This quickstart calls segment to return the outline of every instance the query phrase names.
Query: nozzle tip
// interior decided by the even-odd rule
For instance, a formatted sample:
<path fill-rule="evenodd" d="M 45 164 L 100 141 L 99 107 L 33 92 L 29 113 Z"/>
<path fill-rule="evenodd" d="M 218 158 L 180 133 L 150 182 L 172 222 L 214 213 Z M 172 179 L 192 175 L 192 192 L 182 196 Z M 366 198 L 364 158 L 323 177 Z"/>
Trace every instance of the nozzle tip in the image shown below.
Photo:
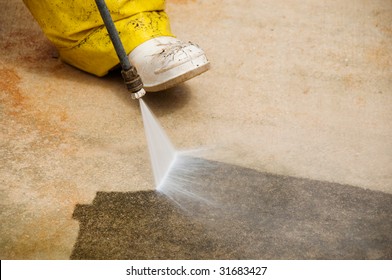
<path fill-rule="evenodd" d="M 146 94 L 146 92 L 143 88 L 138 91 L 139 92 L 133 93 L 131 94 L 131 98 L 134 99 L 138 99 L 142 97 Z"/>

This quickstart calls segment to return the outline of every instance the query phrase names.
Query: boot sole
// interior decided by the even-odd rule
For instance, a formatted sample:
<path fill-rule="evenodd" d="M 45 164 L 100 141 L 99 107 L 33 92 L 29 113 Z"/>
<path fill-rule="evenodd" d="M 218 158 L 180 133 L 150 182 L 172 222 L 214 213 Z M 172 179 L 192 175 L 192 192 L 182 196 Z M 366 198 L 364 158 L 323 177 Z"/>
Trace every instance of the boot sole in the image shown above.
<path fill-rule="evenodd" d="M 144 85 L 144 89 L 148 92 L 155 92 L 162 91 L 175 86 L 186 81 L 203 73 L 210 69 L 210 64 L 207 60 L 207 63 L 204 64 L 185 72 L 184 73 L 177 76 L 162 83 L 155 85 Z M 184 68 L 189 68 L 189 65 L 184 64 L 186 65 L 183 65 Z M 193 67 L 194 66 L 194 62 L 188 62 L 191 63 Z"/>

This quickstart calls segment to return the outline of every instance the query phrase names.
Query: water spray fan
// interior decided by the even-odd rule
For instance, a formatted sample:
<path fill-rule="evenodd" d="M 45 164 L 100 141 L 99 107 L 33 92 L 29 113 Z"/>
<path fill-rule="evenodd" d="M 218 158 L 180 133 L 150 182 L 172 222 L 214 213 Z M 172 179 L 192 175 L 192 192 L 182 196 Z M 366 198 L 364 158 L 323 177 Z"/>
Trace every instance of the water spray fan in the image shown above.
<path fill-rule="evenodd" d="M 120 62 L 122 69 L 121 73 L 128 90 L 131 92 L 131 97 L 134 99 L 138 99 L 145 95 L 146 92 L 143 88 L 143 84 L 141 78 L 137 72 L 136 68 L 131 64 L 122 43 L 107 6 L 104 0 L 95 0 L 97 6 L 100 13 L 113 45 Z"/>

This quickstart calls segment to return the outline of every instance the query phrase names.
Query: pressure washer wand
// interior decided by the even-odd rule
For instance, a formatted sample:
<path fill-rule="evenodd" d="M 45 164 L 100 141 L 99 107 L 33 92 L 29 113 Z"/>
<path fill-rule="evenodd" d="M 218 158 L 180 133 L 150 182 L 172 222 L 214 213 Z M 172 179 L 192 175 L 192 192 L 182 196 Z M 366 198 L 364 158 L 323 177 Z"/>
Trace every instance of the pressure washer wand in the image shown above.
<path fill-rule="evenodd" d="M 131 64 L 122 43 L 109 11 L 106 4 L 104 0 L 95 0 L 97 6 L 107 30 L 115 50 L 120 61 L 122 69 L 121 73 L 128 90 L 131 92 L 131 97 L 134 99 L 138 99 L 145 95 L 146 92 L 143 88 L 143 84 L 141 79 L 137 72 L 136 68 Z"/>

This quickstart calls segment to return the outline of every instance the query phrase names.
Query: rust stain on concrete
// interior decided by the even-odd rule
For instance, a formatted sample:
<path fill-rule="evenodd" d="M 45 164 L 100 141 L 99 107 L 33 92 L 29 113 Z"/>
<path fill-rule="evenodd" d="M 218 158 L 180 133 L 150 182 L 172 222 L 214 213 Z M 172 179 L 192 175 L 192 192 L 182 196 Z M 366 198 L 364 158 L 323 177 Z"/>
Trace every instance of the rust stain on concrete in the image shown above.
<path fill-rule="evenodd" d="M 13 244 L 8 248 L 6 258 L 9 259 L 54 259 L 64 251 L 68 252 L 67 247 L 64 243 L 64 238 L 69 232 L 73 230 L 74 223 L 66 220 L 60 219 L 56 216 L 56 213 L 51 211 L 51 213 L 42 214 L 41 212 L 39 217 L 35 217 L 24 225 L 24 231 L 20 234 L 17 235 L 18 242 Z"/>
<path fill-rule="evenodd" d="M 53 145 L 57 145 L 64 141 L 65 134 L 69 128 L 67 125 L 68 115 L 66 109 L 54 106 L 42 108 L 42 106 L 36 105 L 34 104 L 34 100 L 24 93 L 21 86 L 22 80 L 15 69 L 9 68 L 0 68 L 0 87 L 2 94 L 2 101 L 4 105 L 4 114 L 18 123 L 23 125 L 23 127 L 30 131 L 35 130 L 46 140 L 45 145 L 51 144 Z M 36 145 L 42 145 L 40 140 Z"/>
<path fill-rule="evenodd" d="M 384 41 L 383 41 L 376 46 L 367 50 L 367 56 L 369 61 L 377 65 L 380 69 L 384 70 L 388 70 L 392 71 L 392 50 L 391 45 Z"/>
<path fill-rule="evenodd" d="M 27 64 L 30 68 L 36 68 L 40 66 L 44 60 L 53 59 L 53 53 L 55 52 L 55 48 L 41 32 L 34 31 L 22 29 L 18 29 L 9 33 L 4 36 L 4 41 L 0 43 L 0 45 L 4 53 L 7 53 L 7 55 L 2 55 L 2 59 L 5 61 L 15 62 L 15 60 L 23 62 L 22 66 Z"/>
<path fill-rule="evenodd" d="M 374 18 L 374 26 L 378 28 L 378 29 L 386 35 L 391 36 L 392 34 L 392 29 L 391 25 L 392 21 L 392 6 L 387 7 L 386 5 L 383 9 L 373 10 L 371 14 Z"/>
<path fill-rule="evenodd" d="M 358 77 L 357 77 L 351 73 L 346 75 L 345 74 L 342 78 L 342 81 L 346 89 L 356 89 L 360 87 L 362 85 L 363 81 Z"/>
<path fill-rule="evenodd" d="M 2 68 L 0 71 L 0 88 L 2 92 L 5 96 L 1 97 L 6 100 L 3 101 L 8 101 L 8 104 L 12 107 L 8 110 L 10 115 L 15 115 L 17 110 L 22 108 L 26 98 L 21 92 L 19 85 L 21 79 L 14 69 L 7 68 Z"/>

